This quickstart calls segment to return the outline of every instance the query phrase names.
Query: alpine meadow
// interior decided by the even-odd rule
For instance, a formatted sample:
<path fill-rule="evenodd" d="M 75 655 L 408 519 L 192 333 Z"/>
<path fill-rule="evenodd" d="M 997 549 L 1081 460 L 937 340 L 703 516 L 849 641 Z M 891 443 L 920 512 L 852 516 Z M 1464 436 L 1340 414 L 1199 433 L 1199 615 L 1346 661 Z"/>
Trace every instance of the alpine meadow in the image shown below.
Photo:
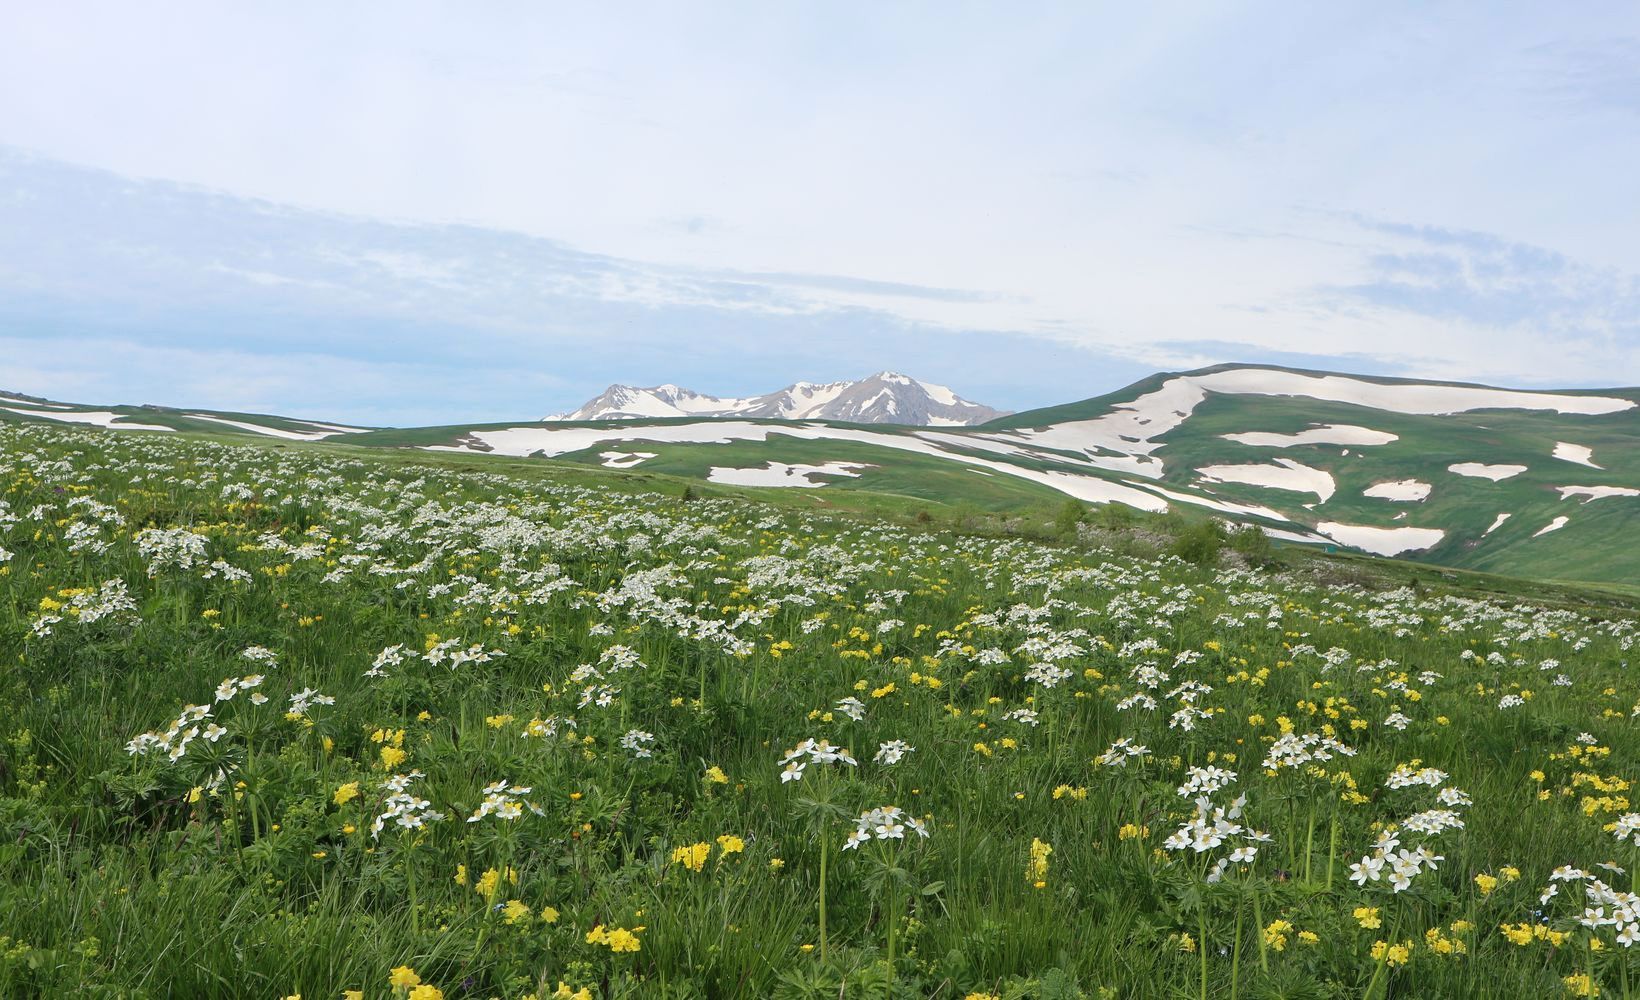
<path fill-rule="evenodd" d="M 1086 510 L 965 528 L 908 509 L 827 513 L 730 489 L 545 463 L 10 424 L 0 428 L 4 766 L 0 771 L 0 992 L 7 996 L 811 997 L 1414 996 L 1626 995 L 1637 976 L 1639 814 L 1632 809 L 1635 619 L 1625 597 L 1270 546 L 1253 528 L 1224 540 L 1210 522 Z"/>

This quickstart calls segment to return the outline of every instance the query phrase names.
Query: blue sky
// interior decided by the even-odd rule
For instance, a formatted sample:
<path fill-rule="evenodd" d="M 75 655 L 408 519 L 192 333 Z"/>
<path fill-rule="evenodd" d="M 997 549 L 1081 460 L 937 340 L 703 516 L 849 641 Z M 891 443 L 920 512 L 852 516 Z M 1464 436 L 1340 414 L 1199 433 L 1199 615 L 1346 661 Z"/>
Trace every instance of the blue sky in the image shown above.
<path fill-rule="evenodd" d="M 1533 386 L 1640 384 L 1640 17 L 1634 5 L 1252 4 L 705 4 L 677 5 L 199 4 L 17 4 L 0 16 L 0 388 L 95 402 L 158 402 L 400 424 L 531 417 L 572 407 L 615 380 L 738 394 L 895 367 L 996 406 L 1021 409 L 1104 393 L 1153 371 L 1243 360 Z"/>

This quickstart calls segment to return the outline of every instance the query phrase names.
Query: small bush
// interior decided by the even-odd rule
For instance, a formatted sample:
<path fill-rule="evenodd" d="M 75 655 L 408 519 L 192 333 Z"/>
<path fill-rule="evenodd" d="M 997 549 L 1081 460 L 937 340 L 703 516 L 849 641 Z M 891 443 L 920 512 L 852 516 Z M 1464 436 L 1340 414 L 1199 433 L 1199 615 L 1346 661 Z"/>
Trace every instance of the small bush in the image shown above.
<path fill-rule="evenodd" d="M 1245 525 L 1230 532 L 1228 540 L 1231 548 L 1245 558 L 1250 564 L 1264 566 L 1277 562 L 1275 545 L 1269 535 L 1256 525 Z"/>
<path fill-rule="evenodd" d="M 1225 533 L 1218 521 L 1208 519 L 1194 522 L 1175 533 L 1174 541 L 1167 550 L 1170 554 L 1191 563 L 1202 566 L 1215 566 L 1226 543 Z"/>

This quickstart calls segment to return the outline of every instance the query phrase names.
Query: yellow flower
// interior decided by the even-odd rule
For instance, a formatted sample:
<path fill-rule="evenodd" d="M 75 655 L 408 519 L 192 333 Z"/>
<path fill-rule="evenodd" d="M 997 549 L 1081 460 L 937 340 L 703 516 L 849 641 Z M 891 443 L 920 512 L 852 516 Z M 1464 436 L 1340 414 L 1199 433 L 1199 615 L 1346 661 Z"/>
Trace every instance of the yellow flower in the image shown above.
<path fill-rule="evenodd" d="M 785 863 L 782 858 L 771 858 L 769 862 L 769 867 L 772 872 L 778 872 L 784 867 Z"/>
<path fill-rule="evenodd" d="M 1377 907 L 1356 907 L 1353 912 L 1354 917 L 1363 929 L 1376 929 L 1382 926 Z"/>
<path fill-rule="evenodd" d="M 618 953 L 623 952 L 637 952 L 641 950 L 641 944 L 636 934 L 629 930 L 622 928 L 618 928 L 608 934 L 608 945 L 612 952 Z"/>
<path fill-rule="evenodd" d="M 1037 888 L 1041 888 L 1049 869 L 1048 857 L 1053 851 L 1052 844 L 1034 838 L 1030 847 L 1030 854 L 1026 872 L 1027 881 L 1033 883 Z"/>
<path fill-rule="evenodd" d="M 543 921 L 549 924 L 555 924 L 560 918 L 560 913 L 555 907 L 547 906 L 541 910 L 540 916 Z"/>
<path fill-rule="evenodd" d="M 1531 944 L 1534 938 L 1533 926 L 1523 922 L 1517 925 L 1502 924 L 1499 929 L 1507 939 L 1518 946 L 1525 946 Z"/>
<path fill-rule="evenodd" d="M 1293 929 L 1293 925 L 1289 922 L 1281 919 L 1277 919 L 1263 929 L 1263 938 L 1266 945 L 1279 952 L 1284 950 L 1288 941 L 1288 935 Z"/>
<path fill-rule="evenodd" d="M 1581 997 L 1597 997 L 1599 993 L 1599 985 L 1586 973 L 1576 973 L 1563 978 L 1563 982 L 1571 995 Z"/>
<path fill-rule="evenodd" d="M 353 781 L 339 786 L 333 795 L 333 801 L 335 805 L 342 806 L 356 797 L 360 794 L 359 782 Z"/>
<path fill-rule="evenodd" d="M 364 990 L 344 990 L 342 994 L 342 1000 L 364 1000 Z"/>
<path fill-rule="evenodd" d="M 641 944 L 635 933 L 643 927 L 637 927 L 630 930 L 618 927 L 607 931 L 604 925 L 600 924 L 587 933 L 585 941 L 589 944 L 603 944 L 610 948 L 612 952 L 636 952 L 641 950 Z"/>
<path fill-rule="evenodd" d="M 494 899 L 500 880 L 500 874 L 496 869 L 492 868 L 486 870 L 479 878 L 474 887 L 476 893 L 488 899 Z"/>
<path fill-rule="evenodd" d="M 396 989 L 406 989 L 419 985 L 421 981 L 419 975 L 410 966 L 402 966 L 392 969 L 389 979 L 390 986 Z"/>
<path fill-rule="evenodd" d="M 1489 895 L 1496 887 L 1499 881 L 1496 877 L 1486 874 L 1478 874 L 1474 877 L 1474 881 L 1478 888 L 1482 896 Z"/>
<path fill-rule="evenodd" d="M 697 872 L 702 870 L 711 850 L 710 844 L 702 841 L 694 844 L 678 847 L 671 854 L 672 863 L 680 863 L 690 870 Z"/>
<path fill-rule="evenodd" d="M 725 834 L 716 838 L 723 856 L 743 852 L 745 845 L 743 839 L 737 836 Z"/>
<path fill-rule="evenodd" d="M 520 900 L 512 899 L 507 902 L 503 909 L 503 918 L 507 924 L 515 924 L 532 916 L 532 909 Z"/>
<path fill-rule="evenodd" d="M 405 751 L 393 746 L 383 746 L 380 751 L 380 760 L 384 769 L 391 770 L 406 759 L 408 755 Z"/>
<path fill-rule="evenodd" d="M 727 776 L 723 770 L 718 765 L 714 765 L 706 770 L 704 778 L 708 783 L 717 784 L 727 784 L 728 780 Z"/>
<path fill-rule="evenodd" d="M 459 885 L 467 885 L 469 880 L 466 864 L 458 864 L 452 880 Z"/>
<path fill-rule="evenodd" d="M 434 986 L 424 984 L 411 989 L 406 1000 L 443 1000 L 444 995 L 440 989 Z"/>

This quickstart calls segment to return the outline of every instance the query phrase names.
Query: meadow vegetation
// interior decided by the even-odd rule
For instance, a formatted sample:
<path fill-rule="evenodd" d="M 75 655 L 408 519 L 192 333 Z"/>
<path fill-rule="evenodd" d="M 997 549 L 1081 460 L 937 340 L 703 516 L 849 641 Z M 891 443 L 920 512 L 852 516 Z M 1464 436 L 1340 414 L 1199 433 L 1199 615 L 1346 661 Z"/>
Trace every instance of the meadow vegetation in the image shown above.
<path fill-rule="evenodd" d="M 1393 587 L 1364 560 L 1296 564 L 1258 538 L 1214 524 L 1051 507 L 1023 537 L 900 505 L 885 519 L 719 495 L 648 492 L 617 475 L 465 458 L 462 468 L 394 455 L 0 424 L 0 997 L 865 998 L 1630 996 L 1640 935 L 1640 817 L 1628 796 L 1640 765 L 1634 615 L 1624 601 L 1556 592 L 1487 594 L 1439 579 Z"/>

